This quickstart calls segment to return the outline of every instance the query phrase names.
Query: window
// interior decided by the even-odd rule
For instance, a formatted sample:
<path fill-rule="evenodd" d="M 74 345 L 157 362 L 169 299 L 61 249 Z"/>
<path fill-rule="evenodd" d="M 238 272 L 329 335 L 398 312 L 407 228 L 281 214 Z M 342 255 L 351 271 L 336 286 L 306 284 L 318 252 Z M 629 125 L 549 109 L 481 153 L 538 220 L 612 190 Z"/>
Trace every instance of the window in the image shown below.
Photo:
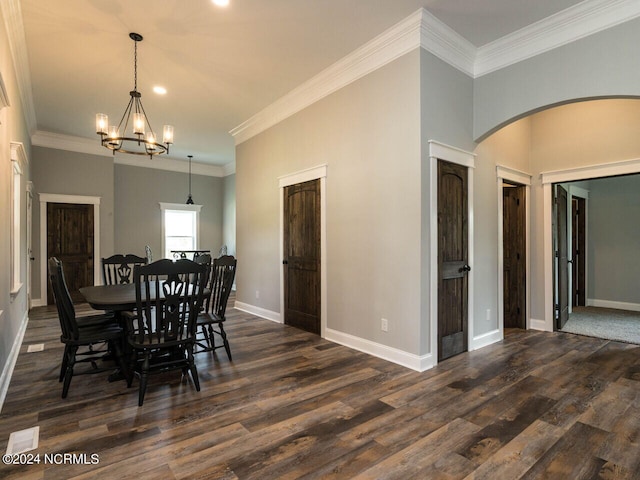
<path fill-rule="evenodd" d="M 160 203 L 160 207 L 162 212 L 162 250 L 165 258 L 173 258 L 172 251 L 179 250 L 194 250 L 198 249 L 199 239 L 199 216 L 201 205 L 186 205 L 180 204 Z"/>

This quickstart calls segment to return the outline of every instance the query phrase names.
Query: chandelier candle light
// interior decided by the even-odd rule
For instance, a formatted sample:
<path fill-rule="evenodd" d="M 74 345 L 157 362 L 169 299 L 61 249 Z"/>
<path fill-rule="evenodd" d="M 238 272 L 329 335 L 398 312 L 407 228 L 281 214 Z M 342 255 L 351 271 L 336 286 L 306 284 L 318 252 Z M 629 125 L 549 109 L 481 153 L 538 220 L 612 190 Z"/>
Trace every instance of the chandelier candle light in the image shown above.
<path fill-rule="evenodd" d="M 149 122 L 141 101 L 141 93 L 137 91 L 137 43 L 144 39 L 139 33 L 130 33 L 129 37 L 134 41 L 134 88 L 129 93 L 131 97 L 118 126 L 108 124 L 108 115 L 100 113 L 96 114 L 96 133 L 101 136 L 101 145 L 113 151 L 114 155 L 116 151 L 133 154 L 153 156 L 169 152 L 169 148 L 173 141 L 173 125 L 164 125 L 162 143 L 158 142 L 155 134 Z M 133 119 L 131 123 L 134 137 L 127 137 L 125 133 L 133 114 Z"/>

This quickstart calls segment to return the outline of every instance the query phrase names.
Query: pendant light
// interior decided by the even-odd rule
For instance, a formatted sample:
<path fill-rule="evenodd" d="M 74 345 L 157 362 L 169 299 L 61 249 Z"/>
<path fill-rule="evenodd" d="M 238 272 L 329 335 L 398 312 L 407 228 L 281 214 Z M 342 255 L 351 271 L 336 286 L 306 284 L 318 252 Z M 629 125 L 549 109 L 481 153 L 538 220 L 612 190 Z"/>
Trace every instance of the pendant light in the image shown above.
<path fill-rule="evenodd" d="M 191 164 L 193 156 L 192 155 L 188 155 L 189 161 L 189 190 L 188 197 L 186 203 L 187 205 L 191 205 L 195 203 L 194 202 L 192 198 L 191 189 Z"/>

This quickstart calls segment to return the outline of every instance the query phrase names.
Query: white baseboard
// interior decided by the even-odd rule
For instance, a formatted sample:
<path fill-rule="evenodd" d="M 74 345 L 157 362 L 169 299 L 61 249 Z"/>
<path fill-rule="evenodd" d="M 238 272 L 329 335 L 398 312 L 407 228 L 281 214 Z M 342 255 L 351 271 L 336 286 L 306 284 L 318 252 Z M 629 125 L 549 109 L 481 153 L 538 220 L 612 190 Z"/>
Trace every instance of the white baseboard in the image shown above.
<path fill-rule="evenodd" d="M 24 316 L 21 322 L 19 330 L 14 340 L 12 347 L 1 375 L 0 376 L 0 411 L 1 411 L 9 386 L 12 375 L 19 353 L 27 327 L 28 321 L 28 312 L 25 312 Z M 2 324 L 2 318 L 0 318 L 0 324 Z"/>
<path fill-rule="evenodd" d="M 503 334 L 501 330 L 497 329 L 484 334 L 483 334 L 473 338 L 470 346 L 470 350 L 476 350 L 500 341 L 503 339 Z"/>
<path fill-rule="evenodd" d="M 327 328 L 325 334 L 325 339 L 371 355 L 406 367 L 421 372 L 431 368 L 436 364 L 431 354 L 420 356 L 413 354 L 391 347 L 364 339 L 332 329 Z"/>
<path fill-rule="evenodd" d="M 261 308 L 256 306 L 240 302 L 236 300 L 235 303 L 235 308 L 242 311 L 255 315 L 259 317 L 279 323 L 282 323 L 282 321 L 280 313 Z"/>
<path fill-rule="evenodd" d="M 531 318 L 529 327 L 533 330 L 546 331 L 550 331 L 547 327 L 546 322 L 545 320 L 535 319 Z"/>
<path fill-rule="evenodd" d="M 605 300 L 595 299 L 587 299 L 587 306 L 601 307 L 604 308 L 618 309 L 630 311 L 640 311 L 640 304 L 636 303 L 622 302 Z"/>
<path fill-rule="evenodd" d="M 46 299 L 32 299 L 31 302 L 31 307 L 35 307 L 46 306 L 47 304 L 47 303 Z"/>

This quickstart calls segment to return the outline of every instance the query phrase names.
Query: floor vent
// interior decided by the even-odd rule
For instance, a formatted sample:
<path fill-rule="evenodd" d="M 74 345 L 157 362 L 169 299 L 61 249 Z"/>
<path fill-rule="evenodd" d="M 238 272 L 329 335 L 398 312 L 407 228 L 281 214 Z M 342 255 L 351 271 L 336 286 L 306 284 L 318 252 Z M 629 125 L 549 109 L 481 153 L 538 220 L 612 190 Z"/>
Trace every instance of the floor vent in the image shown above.
<path fill-rule="evenodd" d="M 39 352 L 44 350 L 44 344 L 42 343 L 40 344 L 33 344 L 29 345 L 27 349 L 27 353 Z"/>
<path fill-rule="evenodd" d="M 39 433 L 39 425 L 31 428 L 11 433 L 9 439 L 6 452 L 7 455 L 17 454 L 36 449 L 38 447 Z"/>

